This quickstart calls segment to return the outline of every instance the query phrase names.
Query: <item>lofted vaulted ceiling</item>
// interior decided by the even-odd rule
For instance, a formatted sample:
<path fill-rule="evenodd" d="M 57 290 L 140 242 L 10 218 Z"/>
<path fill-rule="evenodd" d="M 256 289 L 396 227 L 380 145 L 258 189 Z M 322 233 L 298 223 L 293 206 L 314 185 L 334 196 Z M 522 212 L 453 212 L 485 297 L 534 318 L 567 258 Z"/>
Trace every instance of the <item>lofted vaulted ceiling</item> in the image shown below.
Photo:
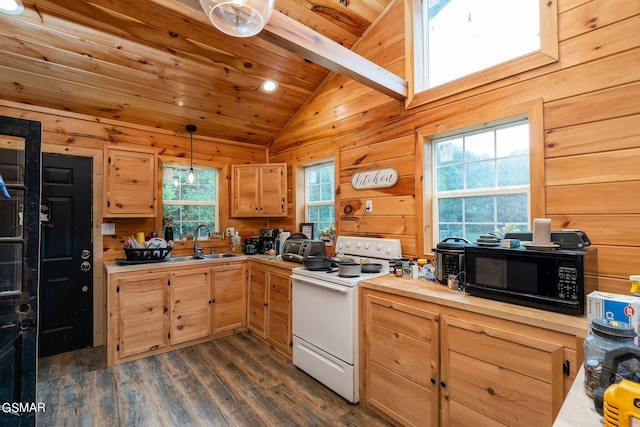
<path fill-rule="evenodd" d="M 398 99 L 402 99 L 402 88 L 394 89 L 393 84 L 403 84 L 355 56 L 348 50 L 393 0 L 277 0 L 274 16 L 262 33 L 250 38 L 234 38 L 221 33 L 210 24 L 196 0 L 26 0 L 24 14 L 11 16 L 0 14 L 0 99 L 24 103 L 182 132 L 188 123 L 197 125 L 199 135 L 267 146 L 333 69 Z M 262 93 L 259 86 L 266 78 L 278 81 L 280 88 L 273 94 Z M 303 44 L 317 42 L 316 33 L 333 42 L 309 48 Z"/>

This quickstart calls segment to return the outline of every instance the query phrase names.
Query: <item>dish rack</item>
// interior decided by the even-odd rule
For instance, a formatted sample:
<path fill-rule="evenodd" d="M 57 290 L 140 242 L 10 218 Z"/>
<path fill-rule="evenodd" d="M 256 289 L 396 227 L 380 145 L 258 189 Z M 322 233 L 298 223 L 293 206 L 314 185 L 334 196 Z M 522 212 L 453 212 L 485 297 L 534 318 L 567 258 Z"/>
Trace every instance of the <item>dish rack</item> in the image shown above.
<path fill-rule="evenodd" d="M 135 248 L 124 248 L 126 259 L 129 261 L 142 261 L 147 260 L 154 261 L 163 260 L 166 258 L 173 248 L 171 246 L 166 248 L 147 248 L 143 249 Z"/>

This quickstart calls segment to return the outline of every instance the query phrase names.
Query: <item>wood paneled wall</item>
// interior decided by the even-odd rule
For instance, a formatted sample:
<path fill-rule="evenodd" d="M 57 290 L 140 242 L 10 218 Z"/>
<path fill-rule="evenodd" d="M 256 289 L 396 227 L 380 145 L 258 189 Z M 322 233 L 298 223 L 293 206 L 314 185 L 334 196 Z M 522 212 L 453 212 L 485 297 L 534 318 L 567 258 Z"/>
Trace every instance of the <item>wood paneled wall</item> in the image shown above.
<path fill-rule="evenodd" d="M 430 244 L 422 244 L 425 232 L 430 233 L 430 225 L 420 214 L 431 206 L 416 206 L 423 191 L 422 144 L 416 129 L 444 125 L 463 115 L 501 106 L 543 100 L 544 128 L 544 187 L 545 215 L 551 218 L 553 229 L 576 228 L 584 230 L 598 249 L 599 290 L 628 293 L 630 274 L 640 274 L 640 64 L 640 3 L 636 0 L 558 0 L 559 61 L 519 75 L 428 104 L 406 109 L 403 104 L 337 75 L 330 76 L 270 147 L 270 161 L 287 161 L 292 172 L 329 154 L 327 147 L 334 147 L 339 178 L 336 197 L 338 235 L 372 234 L 401 239 L 404 254 L 418 256 L 431 255 Z M 372 26 L 354 50 L 398 75 L 405 75 L 404 7 L 402 1 L 396 0 L 383 18 Z M 351 175 L 357 170 L 392 167 L 399 171 L 400 179 L 397 185 L 389 189 L 358 191 L 350 186 Z M 296 212 L 302 190 L 289 178 L 291 211 Z M 373 199 L 373 213 L 363 217 L 364 201 Z M 288 226 L 293 227 L 305 218 L 290 218 Z"/>
<path fill-rule="evenodd" d="M 23 118 L 42 122 L 43 132 L 42 140 L 44 152 L 83 156 L 91 156 L 97 153 L 102 154 L 105 146 L 151 147 L 157 150 L 161 162 L 190 165 L 190 141 L 189 134 L 185 132 L 170 132 L 149 127 L 139 126 L 112 120 L 108 120 L 4 101 L 0 101 L 0 115 Z M 263 148 L 246 144 L 231 143 L 222 139 L 201 138 L 195 133 L 194 137 L 194 166 L 206 166 L 220 168 L 223 174 L 221 178 L 222 194 L 227 194 L 221 200 L 220 230 L 224 231 L 229 226 L 234 227 L 244 237 L 257 234 L 259 229 L 265 227 L 265 220 L 238 221 L 230 219 L 228 207 L 230 181 L 229 164 L 260 163 L 266 162 L 266 152 Z M 100 216 L 94 222 L 94 240 L 100 240 L 97 246 L 103 250 L 99 257 L 94 257 L 94 268 L 102 270 L 101 260 L 108 261 L 124 257 L 123 245 L 127 238 L 138 231 L 143 231 L 148 237 L 154 229 L 161 233 L 161 222 L 162 210 L 160 209 L 156 218 L 104 218 L 104 222 L 116 223 L 116 236 L 101 236 L 100 231 Z M 199 241 L 200 246 L 207 248 L 214 247 L 220 250 L 227 250 L 230 244 L 230 238 L 223 240 Z M 178 255 L 191 253 L 193 249 L 193 242 L 176 242 L 174 253 Z M 98 189 L 102 189 L 103 169 L 102 162 L 94 162 L 94 179 L 100 182 Z M 102 190 L 98 194 L 94 194 L 94 209 L 102 209 Z"/>

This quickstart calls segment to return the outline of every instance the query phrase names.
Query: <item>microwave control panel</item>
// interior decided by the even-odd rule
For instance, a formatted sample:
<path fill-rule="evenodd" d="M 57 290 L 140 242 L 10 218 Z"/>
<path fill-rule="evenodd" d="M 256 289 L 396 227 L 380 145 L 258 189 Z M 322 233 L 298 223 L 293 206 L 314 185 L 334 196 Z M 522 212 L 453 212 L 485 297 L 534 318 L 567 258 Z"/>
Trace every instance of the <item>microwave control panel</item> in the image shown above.
<path fill-rule="evenodd" d="M 574 267 L 562 266 L 558 268 L 558 298 L 574 301 L 579 301 L 578 276 L 578 270 Z"/>

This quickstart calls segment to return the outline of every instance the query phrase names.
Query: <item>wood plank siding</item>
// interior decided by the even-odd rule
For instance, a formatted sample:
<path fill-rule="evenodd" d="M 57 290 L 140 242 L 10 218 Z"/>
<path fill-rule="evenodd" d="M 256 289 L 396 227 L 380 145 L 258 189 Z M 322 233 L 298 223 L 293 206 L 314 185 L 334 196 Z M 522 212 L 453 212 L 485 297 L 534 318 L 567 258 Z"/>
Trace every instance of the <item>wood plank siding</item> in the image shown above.
<path fill-rule="evenodd" d="M 403 104 L 337 75 L 331 75 L 270 146 L 270 161 L 290 163 L 291 210 L 296 211 L 301 193 L 294 178 L 296 169 L 335 154 L 339 185 L 336 190 L 336 211 L 339 216 L 338 233 L 357 234 L 366 199 L 373 200 L 374 211 L 366 216 L 359 231 L 401 239 L 403 252 L 408 255 L 430 255 L 431 247 L 423 242 L 423 234 L 431 232 L 427 214 L 432 206 L 422 203 L 426 178 L 422 176 L 422 146 L 419 129 L 451 127 L 465 115 L 481 116 L 488 110 L 542 100 L 544 127 L 544 165 L 542 214 L 552 219 L 553 229 L 576 228 L 585 230 L 599 251 L 599 289 L 627 294 L 629 286 L 628 275 L 639 273 L 640 241 L 640 102 L 640 31 L 640 2 L 632 0 L 612 3 L 605 0 L 560 0 L 558 4 L 559 58 L 557 62 L 431 103 L 407 109 Z M 396 1 L 380 21 L 371 27 L 354 49 L 362 55 L 404 77 L 404 2 Z M 350 179 L 357 170 L 392 167 L 399 171 L 400 181 L 392 188 L 358 191 L 351 188 Z M 293 227 L 295 223 L 288 221 L 277 225 Z"/>
<path fill-rule="evenodd" d="M 428 194 L 429 177 L 423 176 L 423 129 L 453 128 L 467 116 L 489 117 L 488 112 L 541 102 L 544 146 L 538 147 L 544 164 L 538 176 L 541 190 L 535 195 L 536 213 L 552 219 L 552 228 L 583 228 L 598 248 L 599 290 L 627 293 L 630 274 L 640 274 L 640 168 L 637 161 L 640 154 L 640 27 L 640 3 L 636 0 L 558 0 L 559 61 L 419 106 L 410 106 L 332 72 L 310 96 L 268 147 L 232 142 L 231 135 L 214 138 L 194 135 L 194 163 L 219 167 L 224 170 L 221 227 L 234 226 L 243 237 L 256 234 L 259 228 L 267 226 L 298 231 L 298 223 L 305 222 L 302 206 L 304 193 L 299 177 L 302 166 L 330 158 L 336 160 L 336 205 L 338 234 L 353 235 L 373 234 L 401 240 L 404 253 L 409 256 L 431 256 L 431 230 Z M 101 152 L 106 144 L 155 148 L 163 161 L 189 164 L 189 134 L 29 105 L 0 100 L 0 114 L 42 121 L 44 150 L 82 155 Z M 261 162 L 287 162 L 289 218 L 238 221 L 229 217 L 229 164 Z M 392 73 L 408 79 L 405 64 L 407 58 L 405 30 L 405 1 L 393 0 L 351 48 Z M 107 261 L 120 257 L 123 240 L 134 231 L 160 230 L 160 216 L 154 220 L 117 219 L 117 236 L 100 236 L 98 223 L 95 235 Z M 362 169 L 394 167 L 400 174 L 399 183 L 391 188 L 355 191 L 350 184 L 352 174 Z M 373 200 L 374 210 L 361 221 L 366 200 Z M 180 244 L 175 253 L 187 253 L 190 245 Z M 101 179 L 101 169 L 95 169 L 95 179 Z M 215 242 L 215 246 L 226 247 L 230 242 Z"/>

